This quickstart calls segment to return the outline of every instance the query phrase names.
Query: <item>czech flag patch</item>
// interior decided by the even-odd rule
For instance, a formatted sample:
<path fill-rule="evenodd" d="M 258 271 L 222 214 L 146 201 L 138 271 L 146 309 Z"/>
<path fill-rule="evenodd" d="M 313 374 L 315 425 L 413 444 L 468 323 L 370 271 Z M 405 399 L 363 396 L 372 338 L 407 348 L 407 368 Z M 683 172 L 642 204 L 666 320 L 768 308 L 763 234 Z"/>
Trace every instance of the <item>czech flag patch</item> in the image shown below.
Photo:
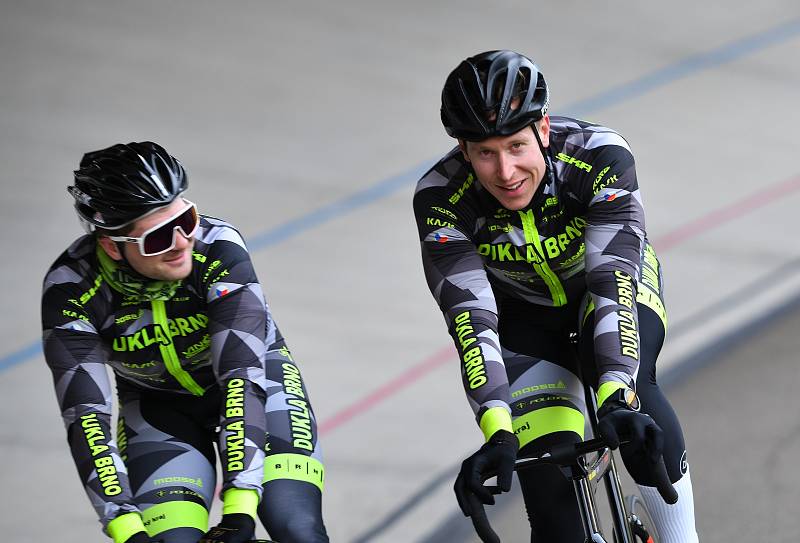
<path fill-rule="evenodd" d="M 228 288 L 223 286 L 219 286 L 221 287 L 217 287 L 215 291 L 216 295 L 218 298 L 223 297 L 229 293 L 230 292 Z"/>

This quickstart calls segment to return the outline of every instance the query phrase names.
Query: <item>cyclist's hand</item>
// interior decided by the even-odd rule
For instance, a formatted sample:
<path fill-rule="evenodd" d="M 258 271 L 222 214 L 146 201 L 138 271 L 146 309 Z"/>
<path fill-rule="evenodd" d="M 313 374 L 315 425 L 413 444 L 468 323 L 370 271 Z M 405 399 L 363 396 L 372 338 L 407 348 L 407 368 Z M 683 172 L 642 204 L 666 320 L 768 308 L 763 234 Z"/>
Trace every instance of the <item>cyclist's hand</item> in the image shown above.
<path fill-rule="evenodd" d="M 630 442 L 631 449 L 644 451 L 651 463 L 656 464 L 662 455 L 664 438 L 662 430 L 649 415 L 639 412 L 639 400 L 630 388 L 616 390 L 603 404 L 598 410 L 598 431 L 611 448 L 617 448 L 621 441 Z"/>
<path fill-rule="evenodd" d="M 242 513 L 232 513 L 223 515 L 221 521 L 216 527 L 212 528 L 200 539 L 198 543 L 246 543 L 254 538 L 255 528 L 255 524 L 254 520 L 250 515 Z"/>
<path fill-rule="evenodd" d="M 510 491 L 519 442 L 515 435 L 505 430 L 499 430 L 475 453 L 463 462 L 455 483 L 454 490 L 460 507 L 465 516 L 471 516 L 473 512 L 469 498 L 470 494 L 474 496 L 482 503 L 489 505 L 494 504 L 494 498 L 490 489 L 483 485 L 484 480 L 497 474 L 499 490 L 503 492 Z"/>

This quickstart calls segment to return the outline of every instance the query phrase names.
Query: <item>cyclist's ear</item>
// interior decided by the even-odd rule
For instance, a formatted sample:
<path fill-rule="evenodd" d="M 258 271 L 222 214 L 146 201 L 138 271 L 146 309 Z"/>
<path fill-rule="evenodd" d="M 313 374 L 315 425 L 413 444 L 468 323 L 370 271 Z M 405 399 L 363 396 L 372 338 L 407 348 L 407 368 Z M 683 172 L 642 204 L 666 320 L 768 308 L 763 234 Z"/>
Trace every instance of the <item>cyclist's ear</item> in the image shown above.
<path fill-rule="evenodd" d="M 535 123 L 532 128 L 535 130 L 538 130 L 542 143 L 544 147 L 549 147 L 550 121 L 549 115 L 546 114 L 543 118 Z"/>
<path fill-rule="evenodd" d="M 122 260 L 123 257 L 117 244 L 113 241 L 107 237 L 103 235 L 98 235 L 97 238 L 98 243 L 105 252 L 109 257 L 116 261 Z"/>
<path fill-rule="evenodd" d="M 458 139 L 458 144 L 463 156 L 467 162 L 471 162 L 468 154 L 468 150 L 467 148 L 468 142 L 462 139 Z"/>

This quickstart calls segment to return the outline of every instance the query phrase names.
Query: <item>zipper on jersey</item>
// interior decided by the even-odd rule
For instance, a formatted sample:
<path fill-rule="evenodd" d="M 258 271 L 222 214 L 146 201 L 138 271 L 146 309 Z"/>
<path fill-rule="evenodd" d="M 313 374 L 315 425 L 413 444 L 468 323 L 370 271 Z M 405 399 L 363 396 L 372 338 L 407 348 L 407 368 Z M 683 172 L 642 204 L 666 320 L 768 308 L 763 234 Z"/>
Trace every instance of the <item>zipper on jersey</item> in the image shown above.
<path fill-rule="evenodd" d="M 537 253 L 541 258 L 541 264 L 532 263 L 535 270 L 545 282 L 549 289 L 553 300 L 554 306 L 561 306 L 566 305 L 567 301 L 565 292 L 558 278 L 549 266 L 545 258 L 535 221 L 533 211 L 529 209 L 528 211 L 519 210 L 518 212 L 521 218 L 525 239 L 528 244 L 532 244 L 535 248 Z"/>
<path fill-rule="evenodd" d="M 170 336 L 170 341 L 168 345 L 159 344 L 159 348 L 163 359 L 169 373 L 186 389 L 196 396 L 202 396 L 204 391 L 189 374 L 181 367 L 179 358 L 175 349 L 174 343 Z M 152 304 L 153 318 L 154 324 L 161 326 L 167 336 L 169 335 L 169 328 L 165 304 L 163 300 L 152 300 Z"/>

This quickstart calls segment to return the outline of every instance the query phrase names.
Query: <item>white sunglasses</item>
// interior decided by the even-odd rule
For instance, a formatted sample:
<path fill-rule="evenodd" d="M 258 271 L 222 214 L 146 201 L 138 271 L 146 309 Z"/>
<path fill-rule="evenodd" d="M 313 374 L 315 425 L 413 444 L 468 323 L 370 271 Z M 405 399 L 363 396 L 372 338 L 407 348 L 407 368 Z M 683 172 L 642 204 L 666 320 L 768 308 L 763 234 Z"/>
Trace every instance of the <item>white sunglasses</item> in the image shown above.
<path fill-rule="evenodd" d="M 137 243 L 140 253 L 144 256 L 156 256 L 169 251 L 174 248 L 177 242 L 177 230 L 179 229 L 184 237 L 191 238 L 196 232 L 199 226 L 199 215 L 195 204 L 185 199 L 187 207 L 170 217 L 150 228 L 139 237 L 119 236 L 106 236 L 112 241 L 132 243 Z"/>

